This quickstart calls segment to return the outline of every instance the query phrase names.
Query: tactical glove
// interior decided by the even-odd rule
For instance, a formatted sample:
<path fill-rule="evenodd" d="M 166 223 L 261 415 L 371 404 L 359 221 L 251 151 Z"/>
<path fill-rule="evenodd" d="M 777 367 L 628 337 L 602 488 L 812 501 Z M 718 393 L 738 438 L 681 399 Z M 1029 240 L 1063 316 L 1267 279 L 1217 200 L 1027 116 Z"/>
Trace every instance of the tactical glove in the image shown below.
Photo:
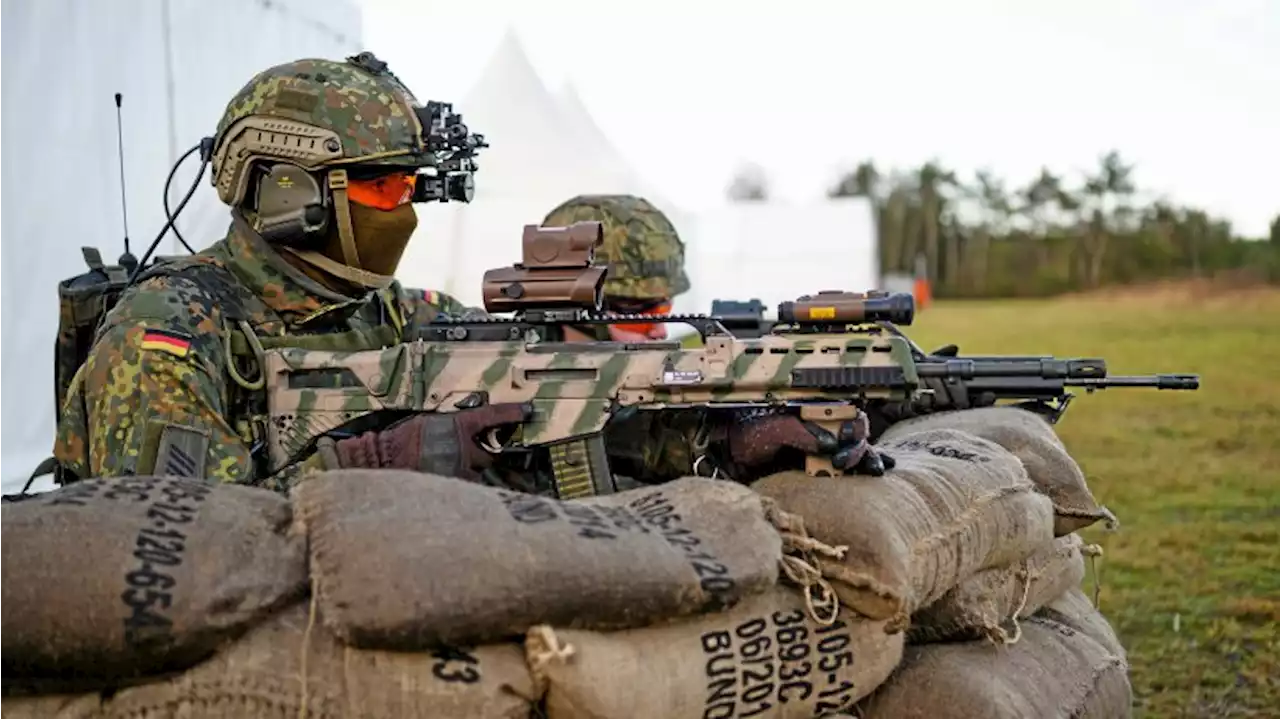
<path fill-rule="evenodd" d="M 736 418 L 728 428 L 726 440 L 730 462 L 737 466 L 737 475 L 743 470 L 754 477 L 796 468 L 806 455 L 830 457 L 834 467 L 847 473 L 879 476 L 895 466 L 894 459 L 869 444 L 869 418 L 865 412 L 860 412 L 854 420 L 843 422 L 837 436 L 817 425 L 790 414 L 746 415 Z"/>
<path fill-rule="evenodd" d="M 352 438 L 321 444 L 320 451 L 327 457 L 326 466 L 335 463 L 342 468 L 369 468 L 400 469 L 425 472 L 480 482 L 482 472 L 493 465 L 493 456 L 477 443 L 493 430 L 502 429 L 527 421 L 532 408 L 522 404 L 500 404 L 483 406 L 454 413 L 429 413 L 416 415 L 400 421 L 382 430 L 368 432 Z"/>

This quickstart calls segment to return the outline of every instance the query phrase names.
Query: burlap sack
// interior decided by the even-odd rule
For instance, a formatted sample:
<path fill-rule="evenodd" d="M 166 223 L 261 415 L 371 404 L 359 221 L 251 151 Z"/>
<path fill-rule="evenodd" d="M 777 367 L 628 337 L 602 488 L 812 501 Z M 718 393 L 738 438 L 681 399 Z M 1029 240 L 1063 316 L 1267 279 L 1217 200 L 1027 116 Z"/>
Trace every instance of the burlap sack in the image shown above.
<path fill-rule="evenodd" d="M 1018 459 L 993 443 L 953 430 L 932 430 L 903 438 L 888 445 L 898 466 L 883 476 L 811 477 L 799 472 L 779 473 L 756 482 L 752 488 L 776 501 L 781 509 L 802 517 L 810 535 L 828 544 L 848 547 L 843 560 L 820 559 L 821 570 L 832 581 L 840 599 L 870 619 L 895 619 L 895 625 L 905 625 L 908 614 L 933 602 L 980 570 L 1019 562 L 1053 538 L 1052 503 L 1035 491 Z"/>
<path fill-rule="evenodd" d="M 528 717 L 538 696 L 519 644 L 494 645 L 414 654 L 345 648 L 318 622 L 311 623 L 306 604 L 284 610 L 204 662 L 177 677 L 123 690 L 104 702 L 97 695 L 4 700 L 4 717 L 60 717 L 67 719 L 197 718 L 202 719 L 356 719 L 381 719 L 424 716 L 441 719 L 480 717 Z"/>
<path fill-rule="evenodd" d="M 0 699 L 0 713 L 6 719 L 98 719 L 104 716 L 103 699 L 99 692 L 90 693 L 40 695 L 36 696 L 6 696 Z"/>
<path fill-rule="evenodd" d="M 1021 641 L 1011 645 L 996 645 L 978 641 L 908 646 L 899 670 L 860 707 L 862 719 L 986 719 L 1060 717 L 1087 719 L 1120 719 L 1131 716 L 1132 692 L 1125 663 L 1088 637 L 1047 619 L 1033 616 L 1023 623 Z"/>
<path fill-rule="evenodd" d="M 96 688 L 191 665 L 213 652 L 218 643 L 305 591 L 307 572 L 304 540 L 292 532 L 290 503 L 268 490 L 164 478 L 133 477 L 104 481 L 86 481 L 19 503 L 3 505 L 3 632 L 3 678 L 6 691 Z"/>
<path fill-rule="evenodd" d="M 1016 620 L 1030 616 L 1069 589 L 1078 588 L 1085 575 L 1085 561 L 1082 553 L 1083 543 L 1077 534 L 1056 539 L 1040 548 L 1024 561 L 1009 566 L 981 571 L 958 585 L 936 602 L 916 612 L 911 619 L 912 625 L 908 631 L 908 641 L 915 643 L 984 638 L 1001 642 L 1015 641 L 1018 635 Z M 1015 622 L 1011 632 L 1004 625 L 1012 618 Z"/>
<path fill-rule="evenodd" d="M 782 586 L 743 601 L 730 610 L 645 628 L 608 633 L 539 627 L 530 631 L 525 643 L 533 673 L 546 687 L 546 708 L 549 719 L 608 719 L 636 717 L 714 719 L 742 717 L 806 719 L 850 707 L 884 681 L 902 657 L 903 634 L 886 634 L 885 623 L 844 615 L 827 627 L 810 620 L 801 591 Z"/>
<path fill-rule="evenodd" d="M 1021 459 L 1036 488 L 1053 501 L 1055 512 L 1055 536 L 1064 536 L 1104 520 L 1113 526 L 1117 520 L 1109 510 L 1099 505 L 1088 487 L 1083 471 L 1069 453 L 1051 425 L 1040 416 L 1030 411 L 1007 406 L 998 406 L 939 413 L 911 419 L 890 427 L 878 440 L 878 444 L 885 445 L 915 433 L 935 429 L 952 429 L 969 433 L 1000 445 Z"/>
<path fill-rule="evenodd" d="M 1085 592 L 1077 586 L 1073 586 L 1037 612 L 1036 616 L 1055 621 L 1082 633 L 1099 643 L 1114 655 L 1127 660 L 1126 652 L 1113 628 L 1103 614 L 1093 604 Z"/>
<path fill-rule="evenodd" d="M 319 475 L 295 489 L 295 505 L 308 527 L 313 577 L 326 621 L 342 640 L 358 647 L 414 650 L 435 644 L 485 642 L 523 634 L 531 626 L 544 623 L 577 628 L 620 628 L 642 626 L 658 619 L 720 609 L 778 583 L 782 539 L 766 512 L 764 500 L 746 487 L 723 481 L 697 478 L 585 500 L 561 502 L 431 475 L 391 471 L 345 470 Z"/>

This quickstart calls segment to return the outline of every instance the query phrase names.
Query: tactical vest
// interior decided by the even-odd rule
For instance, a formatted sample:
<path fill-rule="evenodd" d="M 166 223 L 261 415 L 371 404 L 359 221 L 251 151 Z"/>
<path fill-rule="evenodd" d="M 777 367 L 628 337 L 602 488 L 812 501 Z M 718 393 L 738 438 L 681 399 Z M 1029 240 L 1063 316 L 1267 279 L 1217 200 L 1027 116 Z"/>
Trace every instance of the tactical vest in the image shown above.
<path fill-rule="evenodd" d="M 272 314 L 261 298 L 242 285 L 230 270 L 218 264 L 181 257 L 157 257 L 156 262 L 142 271 L 135 285 L 159 276 L 182 276 L 216 299 L 231 336 L 226 344 L 229 404 L 226 418 L 251 451 L 255 464 L 252 475 L 262 478 L 268 470 L 265 463 L 266 409 L 262 354 L 266 351 L 287 346 L 326 351 L 354 351 L 385 347 L 398 341 L 397 329 L 384 325 L 365 330 L 270 337 L 257 335 L 248 319 Z M 82 249 L 90 271 L 59 283 L 60 318 L 55 354 L 55 413 L 57 424 L 61 423 L 63 407 L 75 374 L 86 361 L 106 318 L 130 283 L 125 267 L 104 265 L 96 248 Z M 51 456 L 39 465 L 24 488 L 24 495 L 33 479 L 52 473 L 58 485 L 71 479 Z"/>

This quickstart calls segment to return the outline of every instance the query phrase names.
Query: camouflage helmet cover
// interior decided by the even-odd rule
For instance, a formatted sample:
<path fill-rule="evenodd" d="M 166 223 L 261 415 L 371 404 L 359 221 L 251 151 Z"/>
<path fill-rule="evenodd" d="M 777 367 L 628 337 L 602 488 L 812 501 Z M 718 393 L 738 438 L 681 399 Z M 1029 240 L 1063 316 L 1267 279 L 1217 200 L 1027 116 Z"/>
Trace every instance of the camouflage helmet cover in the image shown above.
<path fill-rule="evenodd" d="M 422 122 L 414 110 L 420 105 L 412 93 L 369 52 L 339 62 L 325 59 L 304 59 L 272 67 L 256 75 L 232 98 L 216 128 L 213 181 L 223 202 L 234 205 L 244 198 L 250 167 L 256 161 L 286 161 L 314 171 L 329 166 L 382 166 L 409 170 L 434 165 L 434 159 L 424 146 Z"/>
<path fill-rule="evenodd" d="M 596 255 L 597 264 L 609 267 L 604 290 L 605 296 L 645 300 L 660 300 L 671 299 L 687 291 L 690 286 L 684 267 L 684 246 L 674 227 L 666 216 L 645 199 L 629 195 L 580 195 L 563 203 L 550 212 L 543 221 L 543 226 L 567 226 L 580 221 L 599 221 L 603 224 L 604 243 Z"/>

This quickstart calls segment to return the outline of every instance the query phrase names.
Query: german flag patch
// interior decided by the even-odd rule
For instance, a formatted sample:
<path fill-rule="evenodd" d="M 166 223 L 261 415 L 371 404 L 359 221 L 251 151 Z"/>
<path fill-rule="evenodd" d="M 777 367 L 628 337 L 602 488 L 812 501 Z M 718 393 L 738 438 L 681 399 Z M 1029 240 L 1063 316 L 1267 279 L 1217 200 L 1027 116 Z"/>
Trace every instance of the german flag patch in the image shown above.
<path fill-rule="evenodd" d="M 439 306 L 440 302 L 440 297 L 439 293 L 433 290 L 424 290 L 423 295 L 424 301 L 431 306 Z"/>
<path fill-rule="evenodd" d="M 190 352 L 191 344 L 191 337 L 182 333 L 156 329 L 145 330 L 142 340 L 142 350 L 148 350 L 163 351 L 180 358 L 186 358 Z"/>

